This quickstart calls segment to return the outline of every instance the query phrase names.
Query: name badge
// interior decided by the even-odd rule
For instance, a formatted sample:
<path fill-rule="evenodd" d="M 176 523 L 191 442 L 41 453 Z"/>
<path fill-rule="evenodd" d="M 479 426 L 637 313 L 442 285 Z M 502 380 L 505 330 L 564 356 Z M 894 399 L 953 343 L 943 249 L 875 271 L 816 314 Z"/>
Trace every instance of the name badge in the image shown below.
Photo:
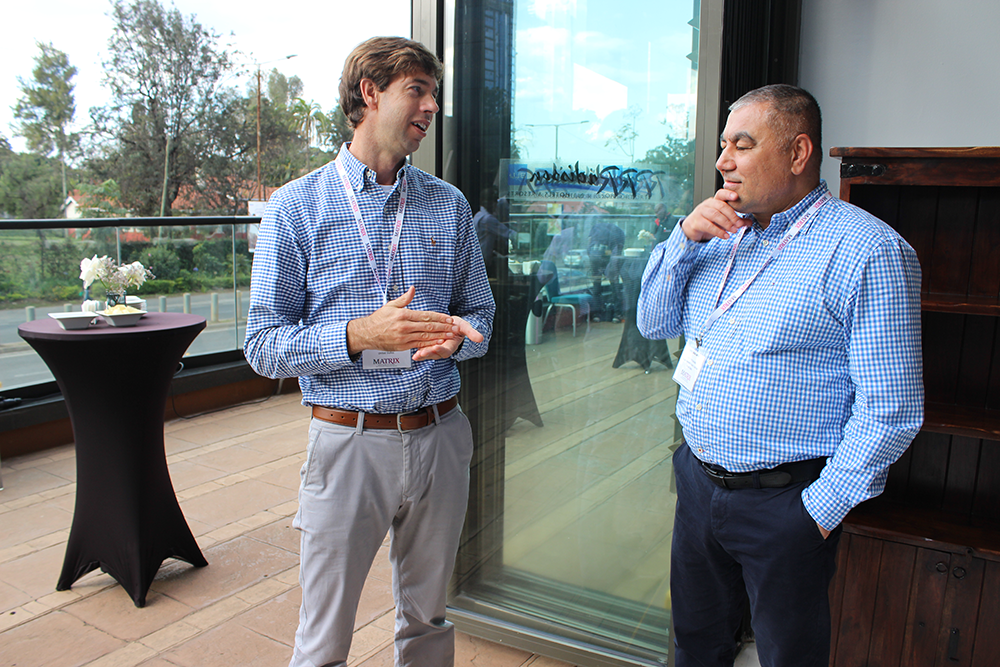
<path fill-rule="evenodd" d="M 368 370 L 405 369 L 411 368 L 412 362 L 410 350 L 400 351 L 363 350 L 362 355 L 363 369 Z"/>
<path fill-rule="evenodd" d="M 673 375 L 673 380 L 689 391 L 693 390 L 694 385 L 707 357 L 699 351 L 698 346 L 692 341 L 686 342 L 684 350 Z"/>

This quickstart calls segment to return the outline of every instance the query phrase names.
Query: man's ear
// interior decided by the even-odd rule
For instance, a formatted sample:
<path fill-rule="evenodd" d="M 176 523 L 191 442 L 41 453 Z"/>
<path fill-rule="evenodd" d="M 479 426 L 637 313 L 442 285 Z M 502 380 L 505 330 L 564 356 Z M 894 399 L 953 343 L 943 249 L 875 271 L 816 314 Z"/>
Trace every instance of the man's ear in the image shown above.
<path fill-rule="evenodd" d="M 378 106 L 379 92 L 378 88 L 374 81 L 368 78 L 362 78 L 359 85 L 362 98 L 366 106 L 370 109 L 377 109 Z"/>
<path fill-rule="evenodd" d="M 810 138 L 807 134 L 801 133 L 793 139 L 791 147 L 791 172 L 796 175 L 801 175 L 809 164 L 813 154 L 814 147 Z"/>

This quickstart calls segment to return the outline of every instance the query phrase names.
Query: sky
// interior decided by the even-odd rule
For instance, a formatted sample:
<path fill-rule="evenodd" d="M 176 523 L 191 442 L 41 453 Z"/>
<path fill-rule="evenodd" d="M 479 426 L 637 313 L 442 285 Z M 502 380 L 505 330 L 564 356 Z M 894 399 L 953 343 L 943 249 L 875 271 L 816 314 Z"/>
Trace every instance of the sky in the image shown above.
<path fill-rule="evenodd" d="M 633 122 L 639 135 L 633 155 L 638 158 L 665 139 L 667 123 L 675 126 L 693 106 L 693 80 L 690 61 L 692 0 L 632 0 L 629 13 L 597 0 L 515 0 L 515 137 L 525 158 L 532 160 L 553 159 L 556 129 L 550 124 L 559 124 L 559 157 L 604 162 L 625 160 L 625 151 L 606 142 L 622 125 Z M 309 11 L 279 12 L 273 0 L 244 0 L 240 3 L 204 0 L 160 0 L 220 35 L 219 43 L 241 52 L 245 73 L 225 82 L 242 89 L 253 84 L 256 61 L 265 72 L 274 67 L 289 77 L 298 76 L 304 83 L 303 97 L 328 111 L 337 103 L 340 72 L 349 50 L 371 35 L 410 35 L 410 0 L 381 0 L 376 4 L 344 0 L 308 4 Z M 89 123 L 89 108 L 105 104 L 102 61 L 112 29 L 109 0 L 49 0 L 43 3 L 18 3 L 5 11 L 5 24 L 19 29 L 8 31 L 0 42 L 0 132 L 17 151 L 25 151 L 23 140 L 12 133 L 12 108 L 20 96 L 18 76 L 30 80 L 39 41 L 66 52 L 76 68 L 76 130 Z"/>
<path fill-rule="evenodd" d="M 515 92 L 514 125 L 521 156 L 529 161 L 553 160 L 558 126 L 558 162 L 622 163 L 642 159 L 649 149 L 663 143 L 669 131 L 676 136 L 693 116 L 696 81 L 688 55 L 692 50 L 692 0 L 631 0 L 625 12 L 618 5 L 594 0 L 515 0 Z M 607 141 L 625 125 L 630 125 L 637 135 L 633 151 Z"/>
<path fill-rule="evenodd" d="M 297 76 L 304 82 L 303 96 L 328 111 L 337 103 L 340 72 L 351 49 L 366 38 L 377 35 L 410 35 L 410 0 L 380 0 L 376 4 L 343 0 L 323 3 L 305 3 L 309 11 L 300 10 L 302 3 L 286 5 L 268 0 L 242 0 L 238 3 L 220 0 L 160 0 L 168 9 L 175 6 L 185 17 L 196 16 L 196 21 L 220 34 L 219 44 L 229 44 L 243 53 L 247 70 L 255 70 L 253 62 L 262 63 L 261 69 L 268 72 L 273 66 L 288 77 Z M 4 11 L 4 23 L 8 27 L 0 43 L 0 134 L 8 139 L 15 150 L 25 151 L 23 139 L 13 136 L 13 107 L 21 95 L 18 77 L 31 81 L 38 49 L 36 42 L 49 43 L 67 54 L 71 65 L 75 66 L 76 130 L 89 122 L 89 107 L 104 105 L 107 93 L 101 84 L 103 76 L 102 59 L 106 59 L 106 47 L 113 28 L 108 0 L 47 0 L 43 2 L 10 2 Z M 249 72 L 244 78 L 234 78 L 232 84 L 244 89 L 256 79 Z M 276 11 L 283 6 L 295 11 Z"/>

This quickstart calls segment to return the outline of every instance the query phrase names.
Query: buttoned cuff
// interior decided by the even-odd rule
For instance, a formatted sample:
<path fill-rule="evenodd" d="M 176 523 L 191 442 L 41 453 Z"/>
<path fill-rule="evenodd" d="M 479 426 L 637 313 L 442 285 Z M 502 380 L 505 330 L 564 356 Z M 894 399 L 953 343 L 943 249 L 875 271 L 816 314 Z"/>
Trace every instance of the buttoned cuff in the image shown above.
<path fill-rule="evenodd" d="M 839 525 L 850 511 L 854 505 L 843 498 L 835 490 L 832 484 L 821 477 L 804 489 L 802 493 L 802 501 L 809 515 L 821 526 L 825 529 L 831 531 Z"/>
<path fill-rule="evenodd" d="M 319 355 L 324 364 L 333 367 L 340 367 L 353 363 L 348 353 L 347 340 L 347 330 L 348 320 L 336 322 L 330 325 L 323 326 L 320 335 L 320 348 Z"/>

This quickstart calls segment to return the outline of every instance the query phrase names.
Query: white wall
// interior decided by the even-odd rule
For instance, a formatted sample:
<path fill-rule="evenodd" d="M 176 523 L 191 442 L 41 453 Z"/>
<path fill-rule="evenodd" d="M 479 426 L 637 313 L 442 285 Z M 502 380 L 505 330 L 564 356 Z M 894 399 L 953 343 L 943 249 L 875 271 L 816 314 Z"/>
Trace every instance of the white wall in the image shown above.
<path fill-rule="evenodd" d="M 799 84 L 816 96 L 823 113 L 823 175 L 835 194 L 839 189 L 839 160 L 828 156 L 832 146 L 1000 146 L 1000 1 L 990 0 L 803 0 Z"/>

